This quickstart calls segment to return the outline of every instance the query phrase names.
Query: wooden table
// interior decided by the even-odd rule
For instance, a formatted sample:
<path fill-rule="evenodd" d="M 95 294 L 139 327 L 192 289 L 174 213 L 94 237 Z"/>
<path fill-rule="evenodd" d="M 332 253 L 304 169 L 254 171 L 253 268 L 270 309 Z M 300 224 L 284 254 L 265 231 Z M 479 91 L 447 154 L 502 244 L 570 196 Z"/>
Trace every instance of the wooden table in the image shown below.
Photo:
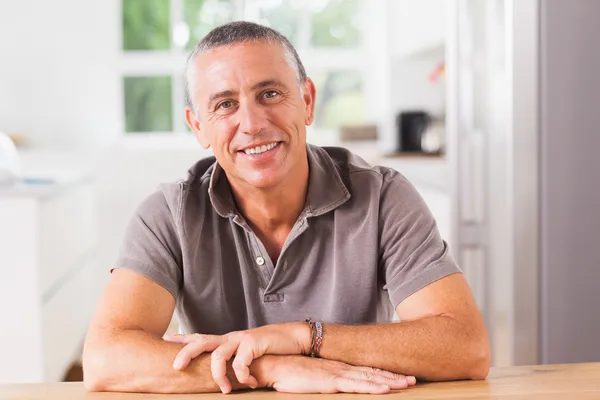
<path fill-rule="evenodd" d="M 351 399 L 407 398 L 416 399 L 571 399 L 600 399 L 600 363 L 590 363 L 523 367 L 494 368 L 486 381 L 470 381 L 420 384 L 410 389 L 382 396 L 356 395 L 323 395 L 310 397 L 346 400 Z M 92 400 L 141 399 L 146 400 L 155 399 L 168 400 L 191 399 L 221 399 L 226 397 L 219 394 L 191 395 L 164 395 L 108 393 L 87 393 L 81 383 L 54 383 L 50 384 L 8 385 L 0 386 L 0 399 L 29 400 L 42 399 L 59 400 Z M 228 395 L 233 399 L 303 399 L 310 396 L 285 394 L 269 391 L 255 391 Z"/>

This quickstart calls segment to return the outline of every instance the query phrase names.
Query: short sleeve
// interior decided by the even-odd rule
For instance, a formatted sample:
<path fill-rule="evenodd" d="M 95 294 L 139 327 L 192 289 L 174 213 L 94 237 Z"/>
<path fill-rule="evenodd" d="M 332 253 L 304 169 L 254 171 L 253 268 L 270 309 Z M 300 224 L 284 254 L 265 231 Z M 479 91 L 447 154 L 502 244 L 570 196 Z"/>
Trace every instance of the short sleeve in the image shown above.
<path fill-rule="evenodd" d="M 114 268 L 124 268 L 137 272 L 162 286 L 176 298 L 182 285 L 182 255 L 181 246 L 176 224 L 177 217 L 176 200 L 172 202 L 175 206 L 170 205 L 165 196 L 164 192 L 159 190 L 147 198 L 139 205 L 127 227 L 119 256 Z"/>
<path fill-rule="evenodd" d="M 422 288 L 444 277 L 461 271 L 449 253 L 447 244 L 441 239 L 435 220 L 425 203 L 415 188 L 400 174 L 393 170 L 386 170 L 384 174 L 380 203 L 379 229 L 380 257 L 380 266 L 383 279 L 391 301 L 395 309 L 405 299 Z"/>

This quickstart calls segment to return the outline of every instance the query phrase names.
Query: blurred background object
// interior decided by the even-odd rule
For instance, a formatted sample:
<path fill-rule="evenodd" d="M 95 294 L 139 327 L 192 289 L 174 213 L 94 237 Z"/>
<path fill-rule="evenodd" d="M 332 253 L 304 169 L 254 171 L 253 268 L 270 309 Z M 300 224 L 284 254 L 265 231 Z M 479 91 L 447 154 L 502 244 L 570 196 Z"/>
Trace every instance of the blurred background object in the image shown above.
<path fill-rule="evenodd" d="M 6 186 L 14 184 L 19 179 L 20 173 L 20 163 L 15 144 L 9 136 L 1 132 L 0 133 L 0 186 Z"/>
<path fill-rule="evenodd" d="M 373 124 L 368 125 L 341 125 L 339 128 L 339 135 L 342 142 L 346 141 L 365 140 L 369 141 L 373 141 L 378 139 L 378 135 L 377 126 Z"/>

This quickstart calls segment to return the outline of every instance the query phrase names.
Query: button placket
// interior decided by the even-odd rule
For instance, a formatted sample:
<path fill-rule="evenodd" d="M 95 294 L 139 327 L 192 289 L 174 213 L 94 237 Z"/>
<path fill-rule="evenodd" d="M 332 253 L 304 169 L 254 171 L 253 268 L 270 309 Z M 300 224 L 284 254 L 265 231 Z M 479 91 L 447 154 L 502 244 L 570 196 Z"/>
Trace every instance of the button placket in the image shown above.
<path fill-rule="evenodd" d="M 261 286 L 265 289 L 267 288 L 272 277 L 272 270 L 268 266 L 267 261 L 261 254 L 264 250 L 261 244 L 252 232 L 248 232 L 247 235 L 249 241 L 250 247 L 251 256 L 253 257 L 251 261 L 255 268 L 262 278 L 261 281 L 262 282 Z"/>
<path fill-rule="evenodd" d="M 249 239 L 253 241 L 252 246 L 254 253 L 254 262 L 257 268 L 266 279 L 266 285 L 264 286 L 263 300 L 266 302 L 281 302 L 284 298 L 283 294 L 274 292 L 273 286 L 277 287 L 276 276 L 285 272 L 283 266 L 285 265 L 284 256 L 287 249 L 308 227 L 308 222 L 304 214 L 296 223 L 284 245 L 281 252 L 276 265 L 273 265 L 272 261 L 269 256 L 263 256 L 263 254 L 267 254 L 266 250 L 261 242 L 254 233 L 249 233 Z"/>

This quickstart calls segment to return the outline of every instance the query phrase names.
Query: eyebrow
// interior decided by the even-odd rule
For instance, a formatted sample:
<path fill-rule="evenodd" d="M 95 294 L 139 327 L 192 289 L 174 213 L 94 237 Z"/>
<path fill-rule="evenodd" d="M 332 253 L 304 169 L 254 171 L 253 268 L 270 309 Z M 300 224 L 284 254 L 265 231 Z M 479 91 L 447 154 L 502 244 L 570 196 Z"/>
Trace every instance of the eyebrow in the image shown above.
<path fill-rule="evenodd" d="M 261 89 L 270 86 L 274 86 L 284 88 L 288 87 L 285 84 L 279 80 L 273 79 L 268 79 L 270 80 L 265 80 L 260 82 L 256 84 L 251 87 L 251 90 Z"/>
<path fill-rule="evenodd" d="M 222 98 L 234 96 L 234 95 L 238 94 L 238 92 L 230 90 L 226 90 L 224 91 L 218 92 L 210 96 L 208 104 L 212 103 L 216 100 Z"/>

